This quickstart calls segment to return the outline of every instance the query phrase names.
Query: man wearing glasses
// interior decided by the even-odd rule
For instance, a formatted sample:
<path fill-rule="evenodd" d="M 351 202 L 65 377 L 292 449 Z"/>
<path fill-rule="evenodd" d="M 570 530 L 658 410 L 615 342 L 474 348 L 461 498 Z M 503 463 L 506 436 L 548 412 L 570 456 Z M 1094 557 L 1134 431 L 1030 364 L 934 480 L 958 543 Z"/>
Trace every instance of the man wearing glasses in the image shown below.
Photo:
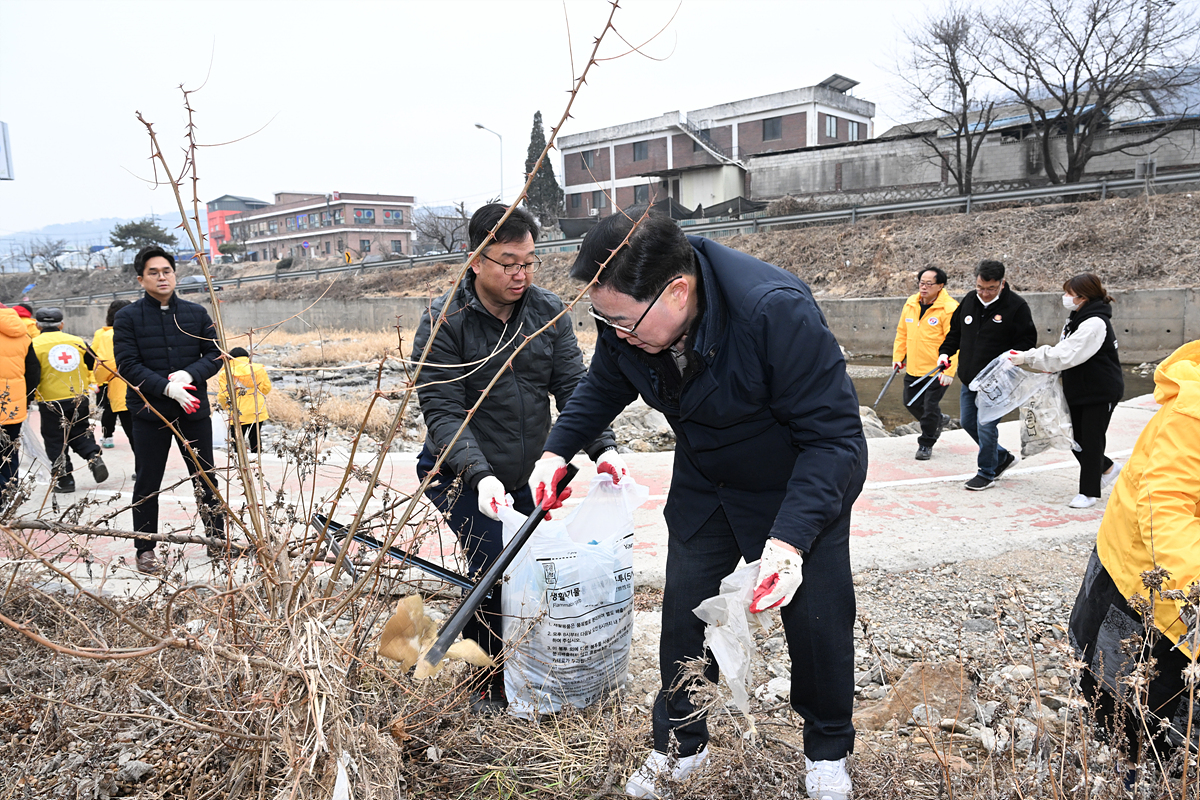
<path fill-rule="evenodd" d="M 440 297 L 422 317 L 413 344 L 413 360 L 420 359 L 443 308 L 446 312 L 418 379 L 417 391 L 428 434 L 417 464 L 417 476 L 424 481 L 439 455 L 450 449 L 425 493 L 455 532 L 473 575 L 483 574 L 504 548 L 498 506 L 509 506 L 528 516 L 535 504 L 527 484 L 550 429 L 550 394 L 561 412 L 585 371 L 570 317 L 563 314 L 550 329 L 532 339 L 527 339 L 564 310 L 559 296 L 532 283 L 541 262 L 534 253 L 538 227 L 532 215 L 518 207 L 475 260 L 457 290 Z M 474 640 L 494 659 L 502 655 L 501 588 L 498 584 L 462 633 Z M 472 711 L 497 714 L 506 707 L 502 670 L 481 671 L 472 687 Z M 628 472 L 610 430 L 601 429 L 585 444 L 588 455 L 617 482 Z M 468 230 L 471 251 L 475 251 L 508 210 L 503 204 L 488 204 L 473 213 Z M 469 422 L 467 415 L 499 371 L 499 378 Z M 506 360 L 523 344 L 510 369 L 503 369 Z"/>
<path fill-rule="evenodd" d="M 965 484 L 966 490 L 981 491 L 991 488 L 999 477 L 1018 460 L 998 442 L 998 420 L 981 424 L 977 417 L 976 392 L 970 390 L 969 384 L 984 367 L 997 356 L 1010 350 L 1028 350 L 1036 345 L 1037 331 L 1027 302 L 1006 286 L 1004 263 L 992 260 L 982 260 L 975 270 L 975 290 L 967 293 L 952 316 L 950 329 L 939 349 L 938 364 L 950 368 L 952 355 L 958 354 L 958 375 L 961 379 L 960 416 L 962 426 L 979 446 L 976 475 Z"/>
<path fill-rule="evenodd" d="M 940 401 L 953 379 L 956 357 L 952 359 L 951 366 L 935 375 L 930 374 L 938 365 L 938 349 L 949 330 L 951 317 L 958 304 L 944 289 L 947 277 L 941 268 L 930 268 L 918 272 L 918 292 L 907 299 L 898 323 L 893 350 L 893 371 L 907 368 L 903 381 L 903 402 L 912 416 L 919 421 L 921 429 L 915 460 L 930 460 L 934 446 L 949 419 L 941 413 Z"/>
<path fill-rule="evenodd" d="M 657 798 L 664 774 L 681 781 L 708 758 L 708 731 L 704 715 L 693 706 L 683 675 L 687 661 L 705 656 L 704 623 L 692 612 L 743 559 L 760 562 L 752 612 L 779 607 L 792 661 L 791 706 L 803 717 L 808 796 L 844 800 L 852 790 L 845 760 L 853 745 L 854 646 L 855 603 L 849 556 L 850 510 L 866 479 L 867 451 L 855 394 L 841 352 L 807 286 L 792 274 L 704 238 L 686 236 L 670 218 L 652 215 L 636 223 L 620 212 L 603 219 L 585 238 L 571 275 L 579 280 L 598 279 L 591 293 L 592 313 L 603 323 L 590 368 L 553 428 L 530 482 L 535 491 L 554 484 L 548 479 L 638 396 L 665 415 L 677 436 L 674 467 L 664 513 L 669 535 L 660 642 L 660 690 L 652 710 L 653 749 L 626 785 L 627 795 Z M 705 675 L 715 682 L 719 672 L 711 659 Z"/>

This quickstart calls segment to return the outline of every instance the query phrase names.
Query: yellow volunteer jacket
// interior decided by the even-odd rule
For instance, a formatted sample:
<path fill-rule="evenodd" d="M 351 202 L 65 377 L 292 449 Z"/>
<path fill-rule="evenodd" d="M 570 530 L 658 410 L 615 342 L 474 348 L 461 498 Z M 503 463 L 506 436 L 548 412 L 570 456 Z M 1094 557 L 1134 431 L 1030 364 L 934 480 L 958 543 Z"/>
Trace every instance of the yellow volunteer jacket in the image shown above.
<path fill-rule="evenodd" d="M 231 358 L 231 367 L 235 382 L 234 393 L 237 397 L 237 407 L 240 423 L 244 425 L 264 421 L 269 418 L 265 397 L 271 391 L 272 385 L 265 368 L 260 364 L 251 363 L 247 357 Z M 226 372 L 222 368 L 218 373 L 218 381 L 219 389 L 217 399 L 218 405 L 229 410 L 229 395 Z"/>
<path fill-rule="evenodd" d="M 924 375 L 937 365 L 938 350 L 950 328 L 951 318 L 958 304 L 944 288 L 922 318 L 920 311 L 920 294 L 914 294 L 908 298 L 898 322 L 893 349 L 893 362 L 903 362 L 907 357 L 906 374 L 918 377 Z M 951 376 L 955 374 L 958 358 L 956 353 L 951 359 L 951 366 L 945 373 Z"/>
<path fill-rule="evenodd" d="M 19 423 L 27 419 L 27 387 L 25 381 L 25 360 L 30 344 L 23 321 L 12 308 L 1 308 L 0 313 L 0 424 L 6 425 Z"/>
<path fill-rule="evenodd" d="M 81 338 L 61 331 L 50 331 L 42 333 L 33 340 L 33 346 L 40 363 L 42 374 L 37 393 L 39 399 L 49 401 L 61 400 L 86 395 L 91 379 L 91 374 L 84 362 L 85 343 Z"/>
<path fill-rule="evenodd" d="M 25 327 L 27 335 L 30 339 L 36 338 L 41 332 L 35 320 L 31 318 L 22 318 L 22 321 Z"/>
<path fill-rule="evenodd" d="M 1124 598 L 1137 594 L 1148 599 L 1148 591 L 1143 585 L 1141 574 L 1158 566 L 1169 572 L 1162 589 L 1187 591 L 1190 584 L 1200 581 L 1200 340 L 1184 345 L 1159 365 L 1155 373 L 1155 400 L 1162 406 L 1143 430 L 1114 487 L 1098 532 L 1097 546 L 1098 556 Z M 1176 643 L 1188 628 L 1179 615 L 1186 602 L 1154 597 L 1154 626 Z M 1190 648 L 1182 648 L 1190 656 Z"/>
<path fill-rule="evenodd" d="M 127 411 L 126 399 L 127 385 L 115 372 L 114 335 L 112 326 L 106 326 L 96 331 L 91 344 L 96 360 L 93 372 L 95 383 L 102 385 L 107 384 L 107 396 L 112 411 Z"/>

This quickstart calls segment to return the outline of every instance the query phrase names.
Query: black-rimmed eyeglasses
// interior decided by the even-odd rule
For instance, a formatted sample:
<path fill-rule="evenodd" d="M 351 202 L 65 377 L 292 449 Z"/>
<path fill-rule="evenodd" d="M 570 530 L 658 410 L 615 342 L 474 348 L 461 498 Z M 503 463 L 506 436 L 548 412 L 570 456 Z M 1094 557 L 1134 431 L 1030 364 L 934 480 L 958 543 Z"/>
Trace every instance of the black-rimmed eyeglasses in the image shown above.
<path fill-rule="evenodd" d="M 542 265 L 542 261 L 537 256 L 533 256 L 532 260 L 528 263 L 508 264 L 501 262 L 491 258 L 485 254 L 481 253 L 482 258 L 495 264 L 501 267 L 506 275 L 514 275 L 523 270 L 528 274 L 536 273 Z"/>
<path fill-rule="evenodd" d="M 665 286 L 659 292 L 636 321 L 632 327 L 627 327 L 613 322 L 597 312 L 592 305 L 589 305 L 589 313 L 597 320 L 614 329 L 630 335 L 635 335 L 636 330 L 665 291 L 677 280 L 685 276 L 681 274 L 669 280 Z"/>

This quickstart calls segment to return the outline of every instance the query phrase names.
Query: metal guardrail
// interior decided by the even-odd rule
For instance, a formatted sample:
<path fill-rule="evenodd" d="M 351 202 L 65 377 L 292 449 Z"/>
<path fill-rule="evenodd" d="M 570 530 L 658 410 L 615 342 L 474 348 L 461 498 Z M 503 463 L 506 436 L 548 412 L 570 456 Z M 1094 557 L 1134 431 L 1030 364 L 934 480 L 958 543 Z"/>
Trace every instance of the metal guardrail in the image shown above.
<path fill-rule="evenodd" d="M 975 205 L 1097 193 L 1104 200 L 1109 192 L 1200 181 L 1200 170 L 1160 174 L 1150 180 L 1135 178 L 1056 185 L 1027 189 L 864 206 L 857 206 L 782 216 L 712 222 L 685 226 L 685 232 L 715 238 L 800 223 L 846 220 L 853 222 L 862 217 L 919 211 L 960 209 L 969 214 Z M 363 272 L 384 269 L 412 268 L 418 265 L 463 261 L 469 253 L 463 252 L 408 257 L 369 263 L 355 263 L 308 270 L 280 270 L 270 273 L 213 281 L 214 288 L 238 288 L 248 283 L 296 278 L 318 278 L 345 272 Z M 125 297 L 141 297 L 141 289 L 99 294 L 39 300 L 39 305 L 88 303 Z M 543 241 L 535 248 L 538 253 L 577 251 L 582 238 Z M 205 294 L 204 289 L 191 293 Z"/>

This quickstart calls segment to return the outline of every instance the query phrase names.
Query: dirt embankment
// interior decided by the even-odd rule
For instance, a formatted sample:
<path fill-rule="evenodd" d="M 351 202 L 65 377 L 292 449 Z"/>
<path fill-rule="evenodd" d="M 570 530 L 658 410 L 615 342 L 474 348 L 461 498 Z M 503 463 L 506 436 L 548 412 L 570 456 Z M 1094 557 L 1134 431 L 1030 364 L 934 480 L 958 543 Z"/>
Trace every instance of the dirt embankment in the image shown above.
<path fill-rule="evenodd" d="M 969 214 L 914 214 L 892 219 L 877 219 L 731 237 L 723 243 L 798 274 L 818 293 L 846 297 L 899 296 L 915 291 L 915 270 L 939 266 L 948 273 L 952 292 L 964 293 L 972 284 L 971 271 L 979 259 L 992 258 L 1006 262 L 1011 284 L 1021 291 L 1058 291 L 1066 278 L 1086 270 L 1100 275 L 1109 289 L 1180 287 L 1200 284 L 1200 197 L 1180 194 L 992 210 Z M 321 295 L 339 300 L 367 296 L 431 296 L 444 292 L 462 266 L 456 263 L 337 276 L 336 280 L 260 282 L 223 293 L 226 299 L 315 298 Z M 135 288 L 135 280 L 128 272 L 112 271 L 85 274 L 65 273 L 39 277 L 33 297 L 57 297 Z M 580 285 L 567 276 L 574 254 L 549 254 L 536 282 L 568 297 L 577 293 Z M 28 274 L 0 276 L 0 300 L 13 299 L 30 278 Z M 215 266 L 215 277 L 222 279 L 272 269 L 267 265 Z M 336 260 L 316 260 L 311 266 L 335 266 Z M 188 266 L 180 274 L 197 272 Z"/>

